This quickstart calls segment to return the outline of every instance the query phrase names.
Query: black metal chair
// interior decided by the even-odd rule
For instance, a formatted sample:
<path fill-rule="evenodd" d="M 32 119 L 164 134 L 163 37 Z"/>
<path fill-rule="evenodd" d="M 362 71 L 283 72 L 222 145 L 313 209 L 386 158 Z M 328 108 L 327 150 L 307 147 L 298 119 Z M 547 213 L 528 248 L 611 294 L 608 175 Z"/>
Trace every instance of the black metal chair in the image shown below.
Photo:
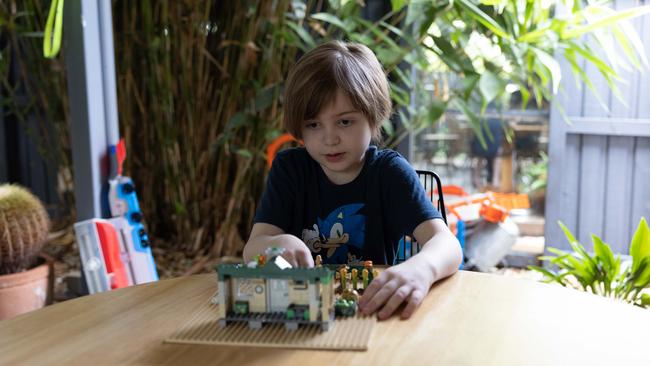
<path fill-rule="evenodd" d="M 434 198 L 437 194 L 437 203 L 436 207 L 441 214 L 446 225 L 447 221 L 441 181 L 438 175 L 432 171 L 420 170 L 415 170 L 424 188 L 426 194 L 430 199 L 433 204 L 435 204 Z M 394 264 L 400 263 L 419 252 L 420 246 L 412 237 L 404 236 L 397 245 L 397 249 L 394 253 Z"/>
<path fill-rule="evenodd" d="M 426 193 L 430 199 L 433 204 L 434 202 L 434 194 L 435 196 L 434 186 L 436 189 L 438 198 L 437 201 L 437 208 L 441 215 L 446 225 L 447 221 L 445 209 L 441 180 L 437 174 L 431 171 L 421 170 L 415 170 L 419 178 L 424 187 Z"/>

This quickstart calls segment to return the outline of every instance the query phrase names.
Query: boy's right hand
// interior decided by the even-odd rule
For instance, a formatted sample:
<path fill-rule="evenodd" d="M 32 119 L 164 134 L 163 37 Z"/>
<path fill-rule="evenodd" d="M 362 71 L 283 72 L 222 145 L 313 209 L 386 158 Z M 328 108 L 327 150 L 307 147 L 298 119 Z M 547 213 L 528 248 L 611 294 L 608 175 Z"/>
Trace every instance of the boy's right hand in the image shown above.
<path fill-rule="evenodd" d="M 252 229 L 250 237 L 244 248 L 243 255 L 246 262 L 252 260 L 256 254 L 264 254 L 267 248 L 272 247 L 280 247 L 286 250 L 281 256 L 285 259 L 294 267 L 311 268 L 314 264 L 311 252 L 305 243 L 297 237 L 293 235 L 284 233 L 281 229 L 274 225 L 263 223 L 255 223 Z"/>
<path fill-rule="evenodd" d="M 295 268 L 309 268 L 314 267 L 314 262 L 310 250 L 302 240 L 290 234 L 284 234 L 273 237 L 273 246 L 283 247 L 285 250 L 282 256 L 285 259 Z"/>

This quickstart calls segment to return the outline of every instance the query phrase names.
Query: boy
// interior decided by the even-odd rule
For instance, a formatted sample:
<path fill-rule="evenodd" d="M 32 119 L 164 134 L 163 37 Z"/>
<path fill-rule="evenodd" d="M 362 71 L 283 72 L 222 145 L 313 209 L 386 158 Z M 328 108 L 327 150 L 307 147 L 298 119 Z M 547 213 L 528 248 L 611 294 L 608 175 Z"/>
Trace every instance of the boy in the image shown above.
<path fill-rule="evenodd" d="M 369 143 L 380 140 L 381 123 L 389 116 L 391 109 L 388 82 L 381 66 L 372 51 L 360 44 L 333 41 L 322 45 L 305 54 L 292 69 L 287 79 L 284 102 L 284 127 L 293 135 L 304 142 L 304 148 L 289 149 L 277 154 L 269 174 L 266 190 L 258 207 L 250 237 L 244 249 L 244 260 L 249 261 L 270 246 L 284 247 L 283 257 L 295 266 L 310 267 L 314 265 L 313 256 L 320 254 L 325 263 L 345 263 L 371 260 L 377 264 L 393 264 L 396 243 L 404 235 L 412 235 L 422 246 L 421 252 L 402 263 L 384 270 L 365 291 L 359 302 L 359 309 L 366 314 L 377 312 L 380 319 L 388 318 L 403 302 L 407 303 L 400 316 L 408 319 L 420 304 L 433 283 L 456 272 L 461 260 L 461 253 L 459 244 L 425 194 L 416 174 L 407 161 L 394 151 L 377 149 Z"/>

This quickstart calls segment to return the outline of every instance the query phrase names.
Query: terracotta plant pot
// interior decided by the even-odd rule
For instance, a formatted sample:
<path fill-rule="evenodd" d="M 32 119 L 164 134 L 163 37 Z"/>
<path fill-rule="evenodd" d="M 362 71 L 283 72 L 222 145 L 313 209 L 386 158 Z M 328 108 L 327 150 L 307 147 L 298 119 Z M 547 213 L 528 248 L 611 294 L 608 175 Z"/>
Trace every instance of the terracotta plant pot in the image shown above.
<path fill-rule="evenodd" d="M 29 270 L 22 272 L 5 275 L 0 275 L 0 320 L 11 318 L 24 313 L 41 308 L 46 305 L 51 303 L 53 283 L 52 261 L 46 259 L 42 259 L 37 266 Z"/>

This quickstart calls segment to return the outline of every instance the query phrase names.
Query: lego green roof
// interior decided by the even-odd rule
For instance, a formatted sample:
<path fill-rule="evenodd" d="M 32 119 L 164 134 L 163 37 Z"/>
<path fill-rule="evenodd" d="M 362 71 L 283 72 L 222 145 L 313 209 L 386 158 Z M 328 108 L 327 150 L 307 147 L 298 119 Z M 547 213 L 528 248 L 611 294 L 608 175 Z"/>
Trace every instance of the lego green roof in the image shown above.
<path fill-rule="evenodd" d="M 219 281 L 224 280 L 225 276 L 240 278 L 280 278 L 309 280 L 311 282 L 318 280 L 323 283 L 328 283 L 333 277 L 333 272 L 325 267 L 307 268 L 294 268 L 280 269 L 276 266 L 268 264 L 264 266 L 255 268 L 249 268 L 244 265 L 220 264 L 214 267 L 218 273 Z"/>

